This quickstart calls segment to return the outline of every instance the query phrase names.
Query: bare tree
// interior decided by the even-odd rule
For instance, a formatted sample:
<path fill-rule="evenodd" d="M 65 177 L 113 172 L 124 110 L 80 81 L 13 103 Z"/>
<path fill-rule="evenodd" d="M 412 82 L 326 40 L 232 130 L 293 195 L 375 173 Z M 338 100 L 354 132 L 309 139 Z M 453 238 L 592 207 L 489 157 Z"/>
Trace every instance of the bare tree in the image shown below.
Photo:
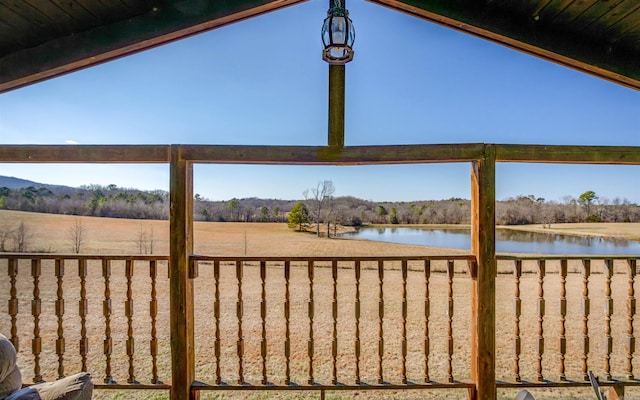
<path fill-rule="evenodd" d="M 149 230 L 147 237 L 147 242 L 148 246 L 149 254 L 153 254 L 154 252 L 154 245 L 155 241 L 153 228 L 152 226 Z"/>
<path fill-rule="evenodd" d="M 78 254 L 81 252 L 81 248 L 84 243 L 85 237 L 85 231 L 84 227 L 80 218 L 77 218 L 67 232 L 67 236 L 71 244 L 72 252 Z"/>
<path fill-rule="evenodd" d="M 335 188 L 332 181 L 328 180 L 317 183 L 316 187 L 310 189 L 311 193 L 309 197 L 309 190 L 305 190 L 303 194 L 310 207 L 308 207 L 313 218 L 316 223 L 316 230 L 317 236 L 320 236 L 320 225 L 323 221 L 325 216 L 323 214 L 335 191 Z"/>
<path fill-rule="evenodd" d="M 8 243 L 11 238 L 12 238 L 13 232 L 13 228 L 7 225 L 2 225 L 4 226 L 0 226 L 0 252 L 4 252 L 8 251 Z"/>
<path fill-rule="evenodd" d="M 139 229 L 136 235 L 135 242 L 138 248 L 139 254 L 153 254 L 155 241 L 153 227 L 148 230 L 144 229 L 143 225 L 140 223 Z"/>
<path fill-rule="evenodd" d="M 14 245 L 14 251 L 19 252 L 27 252 L 28 247 L 33 236 L 25 222 L 21 221 L 17 228 L 13 232 L 12 236 Z"/>
<path fill-rule="evenodd" d="M 146 254 L 147 252 L 146 244 L 147 240 L 147 234 L 143 227 L 140 223 L 138 231 L 136 235 L 136 239 L 135 241 L 138 247 L 138 250 L 139 254 Z"/>

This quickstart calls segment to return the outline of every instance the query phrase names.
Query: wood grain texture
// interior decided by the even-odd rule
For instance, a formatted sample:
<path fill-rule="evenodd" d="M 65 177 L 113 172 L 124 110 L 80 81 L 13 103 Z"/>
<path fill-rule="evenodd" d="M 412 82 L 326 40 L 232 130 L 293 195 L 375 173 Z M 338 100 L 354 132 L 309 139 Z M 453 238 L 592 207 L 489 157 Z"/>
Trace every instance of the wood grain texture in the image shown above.
<path fill-rule="evenodd" d="M 176 146 L 171 148 L 170 185 L 170 260 L 169 264 L 170 276 L 170 296 L 172 300 L 170 304 L 172 377 L 172 383 L 170 395 L 172 400 L 189 400 L 191 396 L 191 386 L 195 378 L 194 339 L 194 305 L 193 280 L 189 278 L 189 258 L 193 251 L 193 221 L 191 217 L 193 208 L 193 169 L 192 164 L 181 157 L 180 148 Z"/>
<path fill-rule="evenodd" d="M 471 292 L 471 376 L 476 385 L 475 392 L 469 396 L 479 399 L 495 399 L 497 395 L 495 376 L 495 288 L 496 267 L 495 244 L 495 148 L 488 145 L 485 149 L 485 157 L 481 160 L 472 163 L 471 184 L 471 242 L 472 252 L 477 258 L 477 276 L 472 279 Z"/>
<path fill-rule="evenodd" d="M 197 163 L 284 165 L 329 165 L 402 164 L 456 162 L 471 162 L 482 159 L 485 146 L 494 146 L 497 162 L 528 162 L 574 164 L 603 164 L 640 165 L 640 146 L 585 146 L 488 144 L 476 143 L 472 144 L 435 144 L 337 147 L 333 146 L 246 146 L 224 145 L 6 145 L 0 146 L 0 162 L 7 163 L 170 163 L 170 148 L 178 147 L 185 161 Z"/>

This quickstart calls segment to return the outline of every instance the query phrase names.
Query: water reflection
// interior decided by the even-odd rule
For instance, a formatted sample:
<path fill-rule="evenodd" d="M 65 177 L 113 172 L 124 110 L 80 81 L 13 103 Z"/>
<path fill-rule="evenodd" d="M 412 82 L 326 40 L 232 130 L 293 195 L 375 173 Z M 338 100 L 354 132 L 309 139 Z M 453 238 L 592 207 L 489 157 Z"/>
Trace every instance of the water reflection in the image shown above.
<path fill-rule="evenodd" d="M 548 234 L 507 229 L 498 229 L 496 233 L 496 248 L 498 252 L 561 254 L 635 254 L 640 253 L 640 242 L 614 238 L 589 237 L 564 235 L 552 233 Z M 370 240 L 404 244 L 463 249 L 470 249 L 470 232 L 466 229 L 429 229 L 398 227 L 392 228 L 362 228 L 357 232 L 343 236 Z"/>

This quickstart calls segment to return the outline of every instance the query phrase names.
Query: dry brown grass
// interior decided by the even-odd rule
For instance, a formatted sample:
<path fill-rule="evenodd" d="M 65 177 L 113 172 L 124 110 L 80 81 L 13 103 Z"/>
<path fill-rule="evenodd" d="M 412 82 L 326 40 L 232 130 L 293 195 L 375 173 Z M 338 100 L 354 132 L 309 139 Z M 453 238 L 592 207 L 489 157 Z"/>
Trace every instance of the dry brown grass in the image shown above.
<path fill-rule="evenodd" d="M 243 256 L 274 256 L 327 256 L 461 254 L 459 250 L 437 249 L 353 240 L 328 239 L 292 232 L 283 224 L 265 224 L 195 223 L 196 252 L 200 254 Z M 168 222 L 89 218 L 82 217 L 88 241 L 84 251 L 110 254 L 137 253 L 136 234 L 140 228 L 153 229 L 156 236 L 156 253 L 167 254 Z M 196 346 L 197 380 L 213 382 L 215 369 L 212 270 L 210 265 L 202 265 L 196 283 Z M 260 299 L 261 285 L 258 265 L 249 264 L 244 267 L 242 287 L 244 304 L 243 324 L 245 380 L 259 382 L 261 375 L 260 341 L 261 337 Z M 269 381 L 282 384 L 284 377 L 284 287 L 283 266 L 269 265 L 266 282 L 268 314 L 266 323 Z M 355 279 L 352 266 L 344 264 L 338 271 L 338 377 L 341 382 L 354 383 Z M 293 381 L 305 383 L 307 376 L 307 342 L 310 322 L 307 315 L 308 285 L 306 266 L 293 264 L 291 274 L 291 367 Z M 364 264 L 360 283 L 362 308 L 360 327 L 362 344 L 361 373 L 363 381 L 375 382 L 377 376 L 378 308 L 378 276 L 374 265 Z M 314 360 L 315 380 L 328 383 L 331 373 L 332 281 L 330 268 L 318 265 L 314 281 L 316 354 Z M 383 362 L 386 382 L 399 382 L 401 367 L 401 275 L 396 264 L 389 264 L 385 276 L 385 352 Z M 237 379 L 238 360 L 236 346 L 238 321 L 236 317 L 237 282 L 234 265 L 224 265 L 221 274 L 221 366 L 223 379 L 232 383 Z M 435 263 L 430 287 L 431 295 L 430 335 L 431 341 L 430 373 L 433 380 L 446 381 L 447 283 L 443 264 Z M 407 319 L 408 341 L 407 373 L 410 380 L 421 382 L 423 378 L 424 275 L 418 264 L 411 264 L 407 285 L 409 310 Z M 151 367 L 148 345 L 150 328 L 149 307 L 150 282 L 146 263 L 138 263 L 132 283 L 134 296 L 135 376 L 142 383 L 149 383 Z M 90 261 L 87 294 L 90 315 L 87 321 L 87 332 L 90 343 L 88 366 L 96 382 L 103 382 L 105 361 L 102 351 L 104 320 L 102 313 L 104 286 L 99 263 Z M 513 305 L 514 282 L 512 276 L 504 273 L 497 277 L 497 362 L 499 379 L 512 380 L 513 360 L 512 339 L 514 330 Z M 470 280 L 459 263 L 454 281 L 455 313 L 453 319 L 455 345 L 453 363 L 455 379 L 469 379 Z M 0 220 L 4 224 L 26 223 L 32 228 L 34 248 L 66 253 L 69 246 L 65 233 L 76 217 L 0 211 Z M 55 352 L 57 325 L 54 309 L 57 288 L 52 263 L 46 261 L 39 288 L 43 303 L 40 327 L 43 344 L 41 359 L 42 373 L 47 381 L 57 378 L 57 360 Z M 567 375 L 570 379 L 581 379 L 582 352 L 580 347 L 583 319 L 580 303 L 583 287 L 580 263 L 571 263 L 567 282 L 568 314 L 566 323 L 568 340 Z M 127 293 L 123 262 L 114 262 L 111 284 L 113 311 L 111 326 L 115 349 L 112 359 L 113 375 L 118 382 L 126 382 L 128 362 L 125 350 L 127 322 L 123 312 Z M 536 377 L 537 301 L 537 275 L 526 272 L 522 277 L 521 296 L 523 301 L 521 375 L 530 381 Z M 545 289 L 548 310 L 544 322 L 546 346 L 543 361 L 545 377 L 557 380 L 560 321 L 558 311 L 560 290 L 556 264 L 549 261 Z M 605 354 L 603 349 L 605 285 L 602 264 L 594 261 L 589 285 L 591 302 L 589 367 L 602 376 Z M 65 373 L 72 373 L 81 369 L 77 346 L 80 334 L 78 311 L 79 283 L 75 262 L 68 262 L 63 285 L 66 309 L 63 326 L 66 340 Z M 626 363 L 624 341 L 627 333 L 626 300 L 628 285 L 625 265 L 618 262 L 613 280 L 614 315 L 612 321 L 614 352 L 611 363 L 614 376 L 623 377 Z M 30 312 L 33 286 L 28 263 L 21 263 L 18 280 L 20 361 L 27 382 L 33 377 L 33 358 L 30 347 L 34 324 Z M 161 381 L 170 382 L 169 362 L 168 281 L 164 265 L 158 279 L 158 301 L 159 373 Z M 420 398 L 424 396 L 461 398 L 465 391 L 362 392 L 330 392 L 330 398 Z M 166 392 L 126 392 L 98 391 L 98 398 L 166 398 Z M 9 297 L 9 280 L 5 271 L 0 279 L 0 304 L 6 304 Z M 234 396 L 240 398 L 288 397 L 286 393 L 263 393 L 245 392 Z M 9 335 L 10 322 L 6 314 L 0 319 L 0 332 Z M 536 394 L 554 398 L 563 397 L 559 391 L 540 390 Z M 229 392 L 203 393 L 203 398 L 229 397 Z M 318 394 L 294 392 L 294 397 L 318 398 Z M 499 267 L 502 272 L 511 271 L 512 263 L 502 262 Z M 525 263 L 525 271 L 536 271 L 533 263 Z M 570 394 L 588 397 L 588 392 L 576 390 Z M 513 391 L 501 391 L 501 395 L 514 397 Z M 634 358 L 634 370 L 640 367 Z M 7 265 L 0 263 L 0 273 Z"/>
<path fill-rule="evenodd" d="M 544 233 L 584 236 L 610 237 L 623 238 L 629 240 L 640 240 L 640 223 L 565 223 L 563 224 L 551 224 L 550 228 L 540 224 L 532 225 L 510 226 L 501 226 L 504 228 Z"/>

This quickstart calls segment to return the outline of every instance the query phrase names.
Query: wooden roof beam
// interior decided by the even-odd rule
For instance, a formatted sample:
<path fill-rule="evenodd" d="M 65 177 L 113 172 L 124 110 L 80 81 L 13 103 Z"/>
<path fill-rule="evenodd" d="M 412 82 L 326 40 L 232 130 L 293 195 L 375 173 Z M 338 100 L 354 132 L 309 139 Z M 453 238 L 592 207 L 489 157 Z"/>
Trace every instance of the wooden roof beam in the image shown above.
<path fill-rule="evenodd" d="M 484 1 L 468 0 L 435 1 L 431 0 L 367 0 L 373 3 L 385 6 L 395 10 L 482 38 L 546 60 L 551 61 L 640 91 L 640 51 L 636 49 L 622 48 L 593 36 L 582 36 L 561 30 L 562 26 L 558 27 L 539 23 L 531 16 L 504 12 L 496 6 L 489 8 Z M 505 2 L 512 7 L 517 3 Z"/>
<path fill-rule="evenodd" d="M 0 58 L 0 93 L 18 88 L 125 56 L 197 34 L 301 2 L 307 0 L 240 0 L 236 1 L 180 1 L 166 2 L 161 6 L 154 6 L 142 15 L 72 35 L 55 39 L 33 48 L 29 48 L 11 53 Z"/>

